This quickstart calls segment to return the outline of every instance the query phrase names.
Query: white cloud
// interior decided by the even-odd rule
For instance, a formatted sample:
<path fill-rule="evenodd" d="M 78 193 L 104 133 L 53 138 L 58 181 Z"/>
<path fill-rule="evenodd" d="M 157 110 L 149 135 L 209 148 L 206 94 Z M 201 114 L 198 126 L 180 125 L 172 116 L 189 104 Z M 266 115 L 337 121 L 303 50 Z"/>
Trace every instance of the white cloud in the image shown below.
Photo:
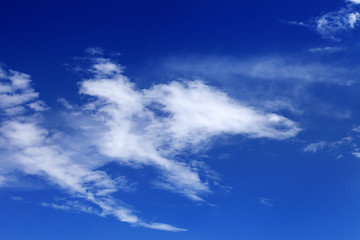
<path fill-rule="evenodd" d="M 40 204 L 44 207 L 49 207 L 62 210 L 69 210 L 71 209 L 70 206 L 65 205 L 61 205 L 53 203 L 42 202 L 44 203 Z"/>
<path fill-rule="evenodd" d="M 272 80 L 274 83 L 279 82 L 287 82 L 292 81 L 292 83 L 306 82 L 310 83 L 315 82 L 321 82 L 345 85 L 349 85 L 359 79 L 360 71 L 337 62 L 325 64 L 318 62 L 314 62 L 308 59 L 302 60 L 298 58 L 291 57 L 265 56 L 244 60 L 232 58 L 214 57 L 206 57 L 183 59 L 169 59 L 164 63 L 166 70 L 187 75 L 201 75 L 201 76 L 223 79 L 230 76 L 236 76 L 237 81 L 241 81 L 249 77 L 256 80 Z"/>
<path fill-rule="evenodd" d="M 111 76 L 114 74 L 120 74 L 122 71 L 123 70 L 121 66 L 111 62 L 106 59 L 102 58 L 97 58 L 96 62 L 95 63 L 92 67 L 93 67 L 93 71 L 97 76 L 98 77 L 104 77 Z"/>
<path fill-rule="evenodd" d="M 31 81 L 30 79 L 30 75 L 18 72 L 11 70 L 10 71 L 9 80 L 12 82 L 12 86 L 16 89 L 24 89 L 28 88 Z"/>
<path fill-rule="evenodd" d="M 49 207 L 61 210 L 65 210 L 81 212 L 91 214 L 95 214 L 101 216 L 101 211 L 93 207 L 86 205 L 81 202 L 77 201 L 66 201 L 62 203 L 52 203 L 44 202 L 40 204 L 45 207 Z"/>
<path fill-rule="evenodd" d="M 199 81 L 192 81 L 183 83 L 175 82 L 165 85 L 158 85 L 145 92 L 146 97 L 152 102 L 156 103 L 159 110 L 170 115 L 163 123 L 168 129 L 164 130 L 173 135 L 177 145 L 182 142 L 185 144 L 190 143 L 196 145 L 214 135 L 227 134 L 242 134 L 251 137 L 265 137 L 279 139 L 285 139 L 296 135 L 300 130 L 295 123 L 279 115 L 265 113 L 237 101 L 217 89 L 210 87 Z"/>
<path fill-rule="evenodd" d="M 348 4 L 344 7 L 338 10 L 326 13 L 309 21 L 306 23 L 301 22 L 287 21 L 287 23 L 294 24 L 305 27 L 310 28 L 314 30 L 324 38 L 329 40 L 336 41 L 341 41 L 341 34 L 357 27 L 360 19 L 360 14 L 357 10 L 356 4 L 359 4 L 358 0 L 348 0 L 355 4 Z"/>
<path fill-rule="evenodd" d="M 360 133 L 360 125 L 355 127 L 352 129 L 352 131 Z"/>
<path fill-rule="evenodd" d="M 329 101 L 313 94 L 309 89 L 313 84 L 335 84 L 345 86 L 349 86 L 354 84 L 359 81 L 360 71 L 358 67 L 349 65 L 337 60 L 328 63 L 315 61 L 311 58 L 306 58 L 290 56 L 286 57 L 281 57 L 274 55 L 269 56 L 257 57 L 250 59 L 242 59 L 229 57 L 207 56 L 180 58 L 171 58 L 166 60 L 163 64 L 164 68 L 174 76 L 183 79 L 195 76 L 195 78 L 209 80 L 220 86 L 226 87 L 231 86 L 227 91 L 235 95 L 239 98 L 238 102 L 251 103 L 252 106 L 267 112 L 289 112 L 295 114 L 309 113 L 312 114 L 325 115 L 336 118 L 345 118 L 351 116 L 351 112 L 348 110 L 329 102 Z M 313 102 L 309 108 L 309 101 Z M 313 101 L 315 97 L 317 101 Z"/>
<path fill-rule="evenodd" d="M 354 12 L 356 13 L 350 13 L 348 16 L 348 22 L 351 28 L 355 28 L 355 24 L 356 24 L 359 19 L 360 21 L 360 13 L 358 12 Z"/>
<path fill-rule="evenodd" d="M 311 48 L 310 47 L 309 52 L 316 53 L 333 53 L 338 52 L 344 50 L 344 48 L 338 47 L 333 47 L 327 46 L 329 47 L 323 47 Z"/>
<path fill-rule="evenodd" d="M 21 201 L 22 199 L 22 197 L 16 196 L 11 196 L 11 199 L 15 201 Z"/>
<path fill-rule="evenodd" d="M 58 101 L 62 106 L 69 110 L 73 109 L 74 108 L 67 100 L 63 98 L 59 98 Z"/>
<path fill-rule="evenodd" d="M 117 216 L 121 221 L 128 222 L 132 219 L 138 219 L 131 212 L 122 207 L 109 205 L 108 203 L 111 198 L 109 194 L 117 191 L 116 181 L 112 180 L 105 172 L 97 170 L 90 169 L 86 166 L 78 164 L 66 150 L 52 144 L 51 139 L 47 131 L 34 123 L 12 121 L 4 123 L 0 131 L 2 135 L 8 142 L 10 150 L 14 151 L 11 160 L 16 162 L 21 170 L 28 174 L 34 174 L 42 176 L 66 190 L 71 194 L 80 197 L 98 205 L 109 214 Z M 124 211 L 121 216 L 116 213 L 120 210 Z M 136 223 L 136 221 L 131 221 L 131 223 Z"/>
<path fill-rule="evenodd" d="M 172 226 L 167 224 L 156 223 L 152 223 L 148 224 L 145 223 L 140 225 L 141 226 L 157 230 L 171 231 L 176 232 L 180 232 L 187 231 L 186 229 L 178 228 Z"/>
<path fill-rule="evenodd" d="M 309 144 L 304 148 L 304 152 L 316 152 L 325 148 L 328 148 L 329 150 L 333 150 L 345 145 L 351 145 L 353 138 L 349 136 L 336 141 L 322 141 L 314 143 Z"/>
<path fill-rule="evenodd" d="M 112 215 L 122 221 L 137 226 L 170 231 L 184 231 L 184 229 L 161 223 L 146 223 L 135 214 L 125 204 L 114 198 L 112 194 L 120 189 L 133 190 L 135 186 L 123 176 L 113 178 L 100 168 L 111 161 L 128 167 L 151 166 L 159 171 L 159 177 L 152 182 L 158 187 L 181 194 L 195 201 L 203 201 L 203 195 L 212 191 L 211 182 L 219 186 L 219 178 L 203 164 L 177 160 L 183 149 L 199 150 L 203 144 L 211 144 L 212 137 L 227 134 L 240 134 L 253 138 L 285 139 L 295 136 L 300 130 L 296 123 L 280 115 L 265 112 L 237 101 L 218 89 L 211 87 L 200 81 L 174 82 L 167 84 L 156 85 L 149 89 L 141 91 L 123 75 L 123 67 L 104 58 L 96 58 L 89 72 L 94 76 L 80 83 L 80 93 L 91 97 L 83 106 L 70 105 L 66 100 L 59 100 L 67 109 L 61 114 L 64 118 L 61 123 L 72 122 L 64 127 L 72 127 L 71 134 L 55 129 L 46 128 L 42 120 L 45 116 L 40 112 L 47 109 L 46 105 L 38 99 L 38 93 L 31 88 L 30 76 L 12 71 L 1 71 L 2 81 L 0 87 L 3 101 L 0 107 L 5 112 L 16 107 L 23 107 L 22 111 L 13 111 L 14 116 L 3 120 L 0 127 L 0 142 L 4 144 L 1 151 L 2 161 L 27 174 L 36 174 L 61 187 L 72 197 L 77 197 L 97 206 L 101 216 Z M 45 203 L 42 205 L 67 210 L 76 209 L 80 211 L 87 211 L 82 205 L 70 201 L 63 203 Z"/>
<path fill-rule="evenodd" d="M 6 181 L 6 177 L 4 176 L 0 175 L 0 187 L 4 186 Z"/>
<path fill-rule="evenodd" d="M 312 152 L 314 153 L 321 150 L 327 150 L 328 152 L 332 152 L 334 156 L 338 159 L 343 158 L 345 154 L 350 154 L 356 157 L 360 157 L 360 148 L 358 142 L 358 137 L 360 137 L 353 134 L 352 135 L 345 137 L 335 141 L 322 141 L 314 143 L 309 144 L 304 148 L 304 152 Z M 356 127 L 352 129 L 352 130 L 357 133 L 358 127 Z"/>
<path fill-rule="evenodd" d="M 34 110 L 39 112 L 48 110 L 48 108 L 44 102 L 42 101 L 36 101 L 34 102 L 33 102 L 27 105 L 30 107 L 30 108 Z"/>
<path fill-rule="evenodd" d="M 321 142 L 313 143 L 310 144 L 305 147 L 304 150 L 306 152 L 317 152 L 319 150 L 323 149 L 327 144 L 326 142 L 322 141 Z"/>
<path fill-rule="evenodd" d="M 10 118 L 2 122 L 0 128 L 0 138 L 2 143 L 1 160 L 6 161 L 14 167 L 28 174 L 34 174 L 42 176 L 51 182 L 58 185 L 72 195 L 86 200 L 99 206 L 103 215 L 112 215 L 116 217 L 121 221 L 130 223 L 136 225 L 147 225 L 128 209 L 112 199 L 111 194 L 121 188 L 127 188 L 126 184 L 127 182 L 124 177 L 113 179 L 106 174 L 106 172 L 94 169 L 92 164 L 83 164 L 77 160 L 80 153 L 71 153 L 67 149 L 63 149 L 61 145 L 57 145 L 56 139 L 48 130 L 41 126 L 41 122 L 37 115 L 28 114 L 26 115 L 21 115 Z M 1 105 L 3 111 L 13 108 L 13 105 L 26 104 L 29 102 L 36 104 L 30 107 L 36 110 L 44 110 L 39 108 L 44 105 L 37 99 L 37 93 L 32 90 L 29 86 L 30 77 L 10 71 L 11 75 L 3 75 L 3 86 L 9 86 L 9 89 L 16 89 L 16 93 L 12 90 L 6 93 L 8 99 L 16 97 L 19 101 L 8 101 L 11 103 Z M 60 205 L 52 204 L 52 207 L 64 209 L 70 208 L 69 204 L 67 205 Z M 5 181 L 5 177 L 1 176 L 0 180 L 2 186 Z M 20 81 L 19 78 L 26 76 L 26 81 Z M 29 92 L 33 93 L 31 98 L 26 97 Z M 171 228 L 169 224 L 169 230 L 176 231 L 175 227 Z M 153 228 L 157 227 L 155 222 L 155 227 L 149 224 Z M 159 223 L 159 227 L 163 226 Z M 5 82 L 10 79 L 11 81 Z"/>
<path fill-rule="evenodd" d="M 273 207 L 275 206 L 271 203 L 271 199 L 267 198 L 258 198 L 260 204 L 265 205 L 263 206 Z"/>
<path fill-rule="evenodd" d="M 360 158 L 360 152 L 354 152 L 352 153 L 355 157 Z"/>
<path fill-rule="evenodd" d="M 22 114 L 22 113 L 26 112 L 26 108 L 25 108 L 22 106 L 14 106 L 16 107 L 11 107 L 4 110 L 4 112 L 5 114 L 10 116 Z"/>
<path fill-rule="evenodd" d="M 0 69 L 1 70 L 0 79 L 0 109 L 7 112 L 11 115 L 23 112 L 18 110 L 24 106 L 20 105 L 27 103 L 31 104 L 38 97 L 38 93 L 33 90 L 30 86 L 30 76 L 26 74 L 17 72 L 12 70 L 6 71 L 4 69 Z"/>
<path fill-rule="evenodd" d="M 360 4 L 360 0 L 346 0 L 349 2 L 356 4 Z"/>
<path fill-rule="evenodd" d="M 104 54 L 104 50 L 102 48 L 96 47 L 91 47 L 86 49 L 85 48 L 85 53 L 92 55 L 102 55 Z"/>

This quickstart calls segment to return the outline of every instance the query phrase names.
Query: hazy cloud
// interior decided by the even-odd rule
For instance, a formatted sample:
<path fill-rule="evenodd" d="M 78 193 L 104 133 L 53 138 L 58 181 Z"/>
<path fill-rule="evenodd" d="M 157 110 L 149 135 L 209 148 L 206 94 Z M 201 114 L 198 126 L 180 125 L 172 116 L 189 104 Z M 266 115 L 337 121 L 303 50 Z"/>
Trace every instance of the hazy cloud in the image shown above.
<path fill-rule="evenodd" d="M 271 203 L 271 199 L 267 198 L 258 198 L 259 203 L 265 206 L 272 207 L 273 207 L 275 206 Z"/>
<path fill-rule="evenodd" d="M 322 141 L 321 142 L 313 143 L 310 144 L 305 147 L 304 150 L 306 152 L 317 152 L 319 150 L 324 148 L 327 144 L 326 142 Z"/>
<path fill-rule="evenodd" d="M 360 0 L 346 0 L 349 2 L 356 4 L 360 4 Z"/>
<path fill-rule="evenodd" d="M 313 53 L 333 53 L 337 52 L 342 51 L 345 49 L 341 47 L 333 47 L 327 46 L 329 47 L 324 47 L 310 48 L 309 51 Z"/>
<path fill-rule="evenodd" d="M 305 60 L 298 58 L 290 57 L 268 56 L 249 59 L 244 60 L 235 58 L 210 56 L 211 57 L 198 57 L 183 59 L 170 59 L 164 63 L 166 68 L 170 71 L 190 75 L 200 75 L 206 77 L 216 78 L 234 76 L 240 81 L 244 78 L 250 78 L 260 80 L 271 80 L 277 82 L 285 81 L 302 82 L 321 82 L 345 85 L 349 85 L 354 82 L 359 80 L 359 70 L 337 63 L 324 63 Z"/>

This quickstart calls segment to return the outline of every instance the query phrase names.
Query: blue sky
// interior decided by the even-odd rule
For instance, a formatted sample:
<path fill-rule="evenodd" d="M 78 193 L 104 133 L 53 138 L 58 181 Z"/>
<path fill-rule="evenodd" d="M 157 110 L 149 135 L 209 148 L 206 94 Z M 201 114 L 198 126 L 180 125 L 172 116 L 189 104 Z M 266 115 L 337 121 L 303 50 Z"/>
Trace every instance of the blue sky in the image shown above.
<path fill-rule="evenodd" d="M 360 235 L 360 110 L 360 65 L 357 60 L 360 55 L 360 1 L 218 1 L 14 1 L 2 0 L 0 13 L 0 238 L 9 240 L 40 239 L 151 239 L 304 240 L 356 240 Z"/>

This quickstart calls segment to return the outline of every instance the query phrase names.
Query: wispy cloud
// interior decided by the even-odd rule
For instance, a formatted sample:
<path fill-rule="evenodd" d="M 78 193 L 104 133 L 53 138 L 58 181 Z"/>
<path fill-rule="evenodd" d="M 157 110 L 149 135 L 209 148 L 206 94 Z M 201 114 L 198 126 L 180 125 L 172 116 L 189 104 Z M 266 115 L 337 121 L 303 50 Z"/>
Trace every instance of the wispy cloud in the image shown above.
<path fill-rule="evenodd" d="M 86 54 L 93 55 L 102 55 L 104 54 L 104 50 L 102 48 L 98 47 L 89 47 L 91 48 L 86 48 L 85 51 Z"/>
<path fill-rule="evenodd" d="M 1 161 L 8 161 L 3 166 L 10 165 L 14 168 L 28 174 L 35 174 L 43 177 L 49 181 L 56 184 L 73 196 L 86 200 L 96 205 L 100 208 L 103 215 L 112 215 L 116 217 L 121 221 L 143 226 L 147 224 L 150 226 L 155 223 L 146 223 L 141 220 L 128 209 L 110 195 L 115 192 L 120 188 L 124 186 L 124 178 L 112 179 L 105 171 L 96 170 L 96 166 L 78 160 L 82 153 L 72 153 L 68 149 L 64 149 L 58 141 L 57 136 L 43 126 L 37 111 L 28 107 L 26 112 L 19 112 L 11 117 L 3 119 L 0 129 L 0 137 L 3 144 L 1 151 Z M 9 71 L 9 75 L 2 75 L 2 87 L 9 90 L 3 91 L 2 95 L 3 99 L 9 99 L 2 105 L 2 109 L 5 113 L 7 109 L 21 106 L 25 108 L 29 103 L 37 101 L 38 94 L 30 86 L 30 77 L 13 71 Z M 173 231 L 183 231 L 183 229 L 174 227 L 168 228 Z M 54 207 L 60 208 L 60 205 L 51 205 Z M 1 178 L 5 180 L 4 174 Z M 25 78 L 21 81 L 20 77 Z M 64 209 L 70 206 L 62 207 Z M 162 225 L 158 225 L 163 229 Z"/>
<path fill-rule="evenodd" d="M 340 146 L 344 145 L 348 145 L 352 143 L 353 139 L 352 137 L 348 136 L 336 141 L 321 141 L 316 143 L 312 143 L 306 146 L 304 149 L 305 152 L 317 152 L 317 151 L 325 148 L 326 147 L 330 149 L 338 148 Z"/>
<path fill-rule="evenodd" d="M 20 201 L 24 198 L 17 196 L 11 196 L 11 199 L 15 201 Z"/>
<path fill-rule="evenodd" d="M 100 210 L 93 207 L 85 204 L 79 201 L 68 201 L 68 200 L 60 203 L 56 203 L 54 202 L 50 203 L 46 202 L 42 202 L 41 205 L 45 207 L 49 207 L 61 210 L 66 210 L 70 211 L 81 212 L 91 214 L 95 214 L 101 216 L 102 216 L 102 214 Z"/>
<path fill-rule="evenodd" d="M 324 141 L 322 141 L 320 142 L 308 144 L 304 149 L 304 152 L 316 152 L 321 149 L 322 149 L 329 144 Z"/>
<path fill-rule="evenodd" d="M 311 48 L 310 47 L 309 52 L 316 53 L 333 53 L 337 52 L 342 51 L 345 49 L 341 47 L 337 47 L 327 46 L 328 47 L 323 47 Z"/>
<path fill-rule="evenodd" d="M 360 0 L 346 0 L 349 2 L 356 4 L 360 4 Z"/>
<path fill-rule="evenodd" d="M 314 153 L 323 150 L 325 150 L 336 153 L 337 158 L 341 158 L 343 157 L 345 153 L 350 154 L 356 157 L 360 157 L 359 137 L 358 135 L 350 134 L 350 136 L 345 137 L 335 141 L 323 141 L 312 143 L 309 144 L 304 147 L 304 152 L 310 152 Z M 356 127 L 352 130 L 357 133 L 357 127 Z"/>
<path fill-rule="evenodd" d="M 30 76 L 19 72 L 2 70 L 0 90 L 2 117 L 0 129 L 1 161 L 10 166 L 6 173 L 11 173 L 11 169 L 16 169 L 28 174 L 36 174 L 65 190 L 69 195 L 95 205 L 102 216 L 111 215 L 122 221 L 137 226 L 170 231 L 184 231 L 184 229 L 161 223 L 148 223 L 139 218 L 126 204 L 115 198 L 112 194 L 120 189 L 129 190 L 133 185 L 123 176 L 113 177 L 100 167 L 112 162 L 129 167 L 150 166 L 158 170 L 160 176 L 152 181 L 157 187 L 177 193 L 195 201 L 203 201 L 203 195 L 212 192 L 211 186 L 219 185 L 219 177 L 202 162 L 187 162 L 186 159 L 178 160 L 183 150 L 199 151 L 204 144 L 210 144 L 213 137 L 225 134 L 239 134 L 253 138 L 285 139 L 295 136 L 300 130 L 296 123 L 280 115 L 257 109 L 235 99 L 223 92 L 200 81 L 187 81 L 156 85 L 149 89 L 140 90 L 124 75 L 122 66 L 104 58 L 94 58 L 88 72 L 92 76 L 79 84 L 81 94 L 88 97 L 87 102 L 80 106 L 72 105 L 64 99 L 59 101 L 66 107 L 61 114 L 63 127 L 71 128 L 73 131 L 64 132 L 45 123 L 47 115 L 43 113 L 49 108 L 38 98 L 39 94 L 32 89 Z M 75 209 L 87 212 L 82 203 L 68 200 L 62 203 L 43 203 L 44 206 L 67 210 Z M 8 111 L 17 108 L 22 110 L 12 111 L 10 117 Z"/>
<path fill-rule="evenodd" d="M 360 125 L 355 127 L 351 130 L 358 133 L 360 133 Z"/>
<path fill-rule="evenodd" d="M 357 151 L 356 151 L 352 153 L 355 157 L 360 158 L 360 151 L 358 148 Z"/>
<path fill-rule="evenodd" d="M 248 78 L 266 80 L 271 80 L 277 82 L 281 81 L 306 82 L 310 83 L 317 82 L 321 82 L 345 85 L 349 85 L 354 82 L 359 80 L 359 75 L 360 71 L 338 62 L 330 63 L 323 63 L 309 59 L 304 59 L 297 57 L 266 56 L 249 59 L 239 59 L 228 57 L 206 56 L 208 57 L 178 58 L 169 59 L 164 63 L 166 70 L 189 75 L 198 75 L 206 77 L 218 78 L 222 77 L 221 79 L 231 76 L 235 76 L 240 81 Z"/>
<path fill-rule="evenodd" d="M 359 0 L 348 0 L 349 4 L 346 4 L 344 7 L 334 11 L 326 13 L 313 19 L 306 21 L 302 21 L 298 22 L 294 21 L 284 21 L 287 23 L 306 27 L 314 30 L 325 39 L 335 41 L 341 41 L 341 35 L 354 29 L 359 26 L 360 14 L 358 8 Z"/>
<path fill-rule="evenodd" d="M 351 116 L 351 112 L 342 106 L 338 106 L 332 103 L 318 95 L 314 95 L 310 90 L 314 86 L 321 86 L 332 85 L 351 86 L 359 82 L 360 71 L 359 68 L 350 64 L 336 60 L 330 62 L 316 61 L 311 57 L 267 55 L 267 56 L 246 59 L 231 57 L 207 56 L 199 56 L 170 58 L 163 62 L 163 66 L 167 72 L 178 78 L 185 78 L 193 77 L 199 79 L 204 79 L 226 87 L 230 85 L 233 86 L 229 91 L 237 96 L 240 100 L 265 111 L 288 113 L 299 115 L 309 113 L 330 116 L 336 118 L 345 118 Z M 308 102 L 313 102 L 310 106 Z"/>
<path fill-rule="evenodd" d="M 0 174 L 0 187 L 4 186 L 6 181 L 6 177 L 5 176 L 1 176 Z"/>
<path fill-rule="evenodd" d="M 321 16 L 316 19 L 316 24 L 315 29 L 322 37 L 334 40 L 339 40 L 336 34 L 353 29 L 358 26 L 359 15 L 360 16 L 359 12 L 354 12 L 353 8 L 343 8 L 338 11 L 330 12 L 325 14 Z"/>
<path fill-rule="evenodd" d="M 271 203 L 271 199 L 267 198 L 258 198 L 259 203 L 265 206 L 272 207 L 273 207 L 275 206 Z"/>

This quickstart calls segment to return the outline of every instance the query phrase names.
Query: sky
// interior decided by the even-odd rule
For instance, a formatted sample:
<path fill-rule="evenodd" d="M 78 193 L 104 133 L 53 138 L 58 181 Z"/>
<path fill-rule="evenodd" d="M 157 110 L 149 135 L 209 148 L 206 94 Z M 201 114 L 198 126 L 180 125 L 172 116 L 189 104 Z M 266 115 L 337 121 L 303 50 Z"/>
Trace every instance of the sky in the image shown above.
<path fill-rule="evenodd" d="M 360 0 L 304 1 L 200 1 L 140 1 L 41 1 L 2 0 L 0 12 L 0 238 L 11 240 L 74 239 L 137 240 L 143 239 L 234 240 L 358 240 L 360 235 L 360 80 Z"/>

